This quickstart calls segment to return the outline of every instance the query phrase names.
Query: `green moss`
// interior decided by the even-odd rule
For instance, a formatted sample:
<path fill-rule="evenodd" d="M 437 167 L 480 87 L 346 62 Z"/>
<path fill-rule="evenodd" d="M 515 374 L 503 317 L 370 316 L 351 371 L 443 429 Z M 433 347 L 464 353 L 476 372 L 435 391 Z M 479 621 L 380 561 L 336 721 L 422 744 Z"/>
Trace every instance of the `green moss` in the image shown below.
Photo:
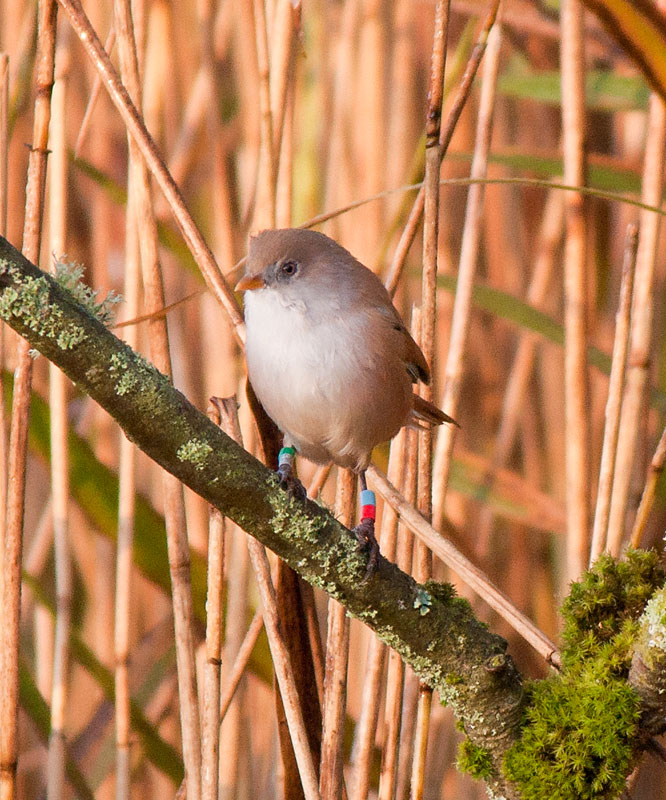
<path fill-rule="evenodd" d="M 555 676 L 530 685 L 522 738 L 506 754 L 503 771 L 508 779 L 517 783 L 525 800 L 587 800 L 616 797 L 624 788 L 626 777 L 634 759 L 640 709 L 639 699 L 625 681 L 591 670 L 584 674 Z"/>
<path fill-rule="evenodd" d="M 456 600 L 462 600 L 462 598 L 458 598 L 454 587 L 452 584 L 444 582 L 440 582 L 433 580 L 428 580 L 423 585 L 425 590 L 442 603 L 448 604 Z M 464 600 L 467 610 L 472 609 L 467 600 Z"/>
<path fill-rule="evenodd" d="M 454 608 L 465 614 L 473 613 L 473 611 L 470 601 L 463 597 L 455 596 L 450 601 L 453 608 Z M 481 622 L 483 628 L 488 628 L 487 624 Z"/>
<path fill-rule="evenodd" d="M 625 560 L 619 562 L 603 555 L 578 583 L 574 583 L 562 610 L 565 621 L 562 656 L 563 672 L 527 686 L 528 698 L 521 738 L 507 753 L 504 764 L 505 777 L 517 783 L 524 800 L 536 800 L 545 797 L 560 800 L 615 798 L 622 790 L 637 753 L 640 699 L 627 682 L 633 644 L 638 632 L 638 620 L 652 594 L 665 581 L 655 553 L 630 551 Z"/>
<path fill-rule="evenodd" d="M 468 774 L 477 779 L 484 779 L 490 777 L 493 771 L 491 755 L 489 751 L 472 743 L 469 739 L 465 739 L 460 743 L 457 761 L 457 766 L 460 771 Z"/>
<path fill-rule="evenodd" d="M 596 655 L 603 645 L 610 643 L 631 623 L 635 622 L 643 611 L 648 600 L 656 590 L 664 584 L 665 574 L 658 562 L 658 555 L 651 551 L 629 550 L 622 561 L 616 561 L 606 554 L 602 555 L 579 582 L 572 584 L 570 594 L 563 604 L 562 612 L 565 622 L 562 638 L 563 642 L 563 664 L 567 667 Z"/>

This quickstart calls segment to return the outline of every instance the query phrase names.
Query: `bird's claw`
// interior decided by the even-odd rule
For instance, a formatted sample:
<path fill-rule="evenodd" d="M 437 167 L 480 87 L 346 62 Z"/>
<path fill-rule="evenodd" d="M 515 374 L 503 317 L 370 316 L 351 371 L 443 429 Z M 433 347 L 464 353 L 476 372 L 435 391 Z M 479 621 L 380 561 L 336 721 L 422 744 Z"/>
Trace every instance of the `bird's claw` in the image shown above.
<path fill-rule="evenodd" d="M 294 498 L 302 500 L 306 499 L 307 493 L 303 485 L 296 475 L 290 463 L 282 463 L 277 470 L 277 475 L 279 480 L 280 486 L 288 492 Z"/>
<path fill-rule="evenodd" d="M 353 530 L 357 540 L 359 550 L 368 551 L 368 559 L 365 576 L 363 582 L 367 581 L 377 570 L 379 561 L 379 545 L 375 536 L 374 527 L 375 529 L 374 520 L 365 517 Z"/>

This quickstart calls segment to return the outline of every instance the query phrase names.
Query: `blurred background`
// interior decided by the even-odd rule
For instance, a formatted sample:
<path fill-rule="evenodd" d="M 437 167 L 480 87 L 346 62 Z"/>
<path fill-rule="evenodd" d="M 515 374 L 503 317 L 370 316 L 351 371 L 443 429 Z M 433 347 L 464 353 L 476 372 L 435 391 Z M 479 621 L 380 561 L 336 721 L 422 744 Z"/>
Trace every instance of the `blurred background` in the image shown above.
<path fill-rule="evenodd" d="M 321 212 L 342 212 L 318 226 L 385 279 L 417 191 L 403 188 L 422 180 L 435 5 L 431 0 L 265 0 L 138 0 L 132 6 L 145 123 L 232 288 L 251 233 L 264 228 L 302 225 Z M 551 638 L 558 641 L 558 605 L 589 557 L 605 424 L 606 405 L 627 227 L 641 217 L 637 206 L 593 194 L 580 200 L 578 228 L 567 224 L 567 203 L 582 196 L 535 184 L 501 183 L 485 185 L 476 221 L 469 221 L 467 185 L 443 184 L 440 197 L 436 334 L 433 358 L 433 399 L 445 399 L 455 286 L 464 235 L 475 243 L 472 305 L 464 343 L 454 415 L 459 422 L 446 490 L 435 480 L 435 526 L 449 518 L 459 547 Z M 107 415 L 67 381 L 54 402 L 54 372 L 42 357 L 34 360 L 26 484 L 20 640 L 21 697 L 17 798 L 37 798 L 46 795 L 49 706 L 59 686 L 68 759 L 96 799 L 112 798 L 116 791 L 115 714 L 110 692 L 122 629 L 129 652 L 129 687 L 142 721 L 132 716 L 127 794 L 140 799 L 174 796 L 182 777 L 180 724 L 161 471 L 139 452 L 123 467 L 123 435 Z M 52 271 L 54 256 L 84 266 L 84 280 L 104 297 L 111 289 L 124 297 L 116 308 L 116 323 L 134 319 L 156 308 L 137 267 L 141 224 L 128 204 L 128 131 L 63 10 L 59 7 L 41 264 Z M 442 167 L 442 179 L 467 177 L 478 145 L 482 83 L 487 89 L 488 178 L 572 182 L 563 160 L 562 80 L 559 3 L 506 0 L 490 40 L 498 75 L 482 65 L 469 90 Z M 665 126 L 647 80 L 592 15 L 584 15 L 584 53 L 575 66 L 584 83 L 584 185 L 639 199 L 645 170 L 658 183 L 651 204 L 660 202 L 664 152 L 648 155 Z M 165 304 L 178 303 L 166 316 L 174 384 L 202 411 L 211 396 L 238 396 L 245 447 L 256 450 L 257 438 L 246 399 L 243 357 L 227 315 L 205 284 L 162 193 L 153 182 L 151 191 Z M 281 797 L 283 792 L 270 656 L 261 632 L 221 727 L 220 798 Z M 0 46 L 8 105 L 1 135 L 8 152 L 2 231 L 17 248 L 23 242 L 29 150 L 34 134 L 38 49 L 36 2 L 5 0 L 0 4 Z M 629 455 L 622 463 L 626 495 L 612 511 L 616 553 L 627 543 L 666 409 L 662 348 L 664 252 L 654 235 L 650 264 L 635 291 L 650 319 L 629 352 L 648 367 Z M 411 672 L 386 679 L 387 659 L 380 656 L 377 725 L 369 766 L 369 797 L 409 797 L 418 682 Z M 565 299 L 567 235 L 582 247 L 578 309 L 589 359 L 575 381 L 583 393 L 578 483 L 585 522 L 567 512 L 567 458 L 566 396 L 572 377 L 565 368 L 564 325 L 574 294 Z M 259 603 L 242 531 L 226 526 L 222 688 Z M 459 734 L 452 714 L 433 699 L 423 798 L 484 798 L 485 787 L 455 770 Z M 475 0 L 452 0 L 442 116 L 446 120 L 491 6 Z M 198 668 L 203 668 L 208 510 L 203 500 L 185 490 L 186 524 L 191 551 Z M 352 621 L 345 734 L 345 778 L 350 798 L 357 780 L 352 755 L 373 634 Z M 509 650 L 527 678 L 546 675 L 544 660 L 437 561 L 434 577 L 452 580 L 482 618 L 509 641 Z M 420 301 L 423 246 L 421 227 L 399 273 L 394 301 L 407 321 Z M 6 482 L 11 376 L 17 364 L 17 337 L 3 325 L 2 479 Z M 119 521 L 134 528 L 133 567 L 123 590 L 129 613 L 117 618 L 116 545 Z M 72 611 L 68 658 L 54 682 L 56 585 L 63 587 Z M 632 778 L 632 798 L 659 797 L 664 791 L 665 766 L 649 755 Z M 118 65 L 118 47 L 111 2 L 86 3 L 92 25 Z M 665 519 L 662 485 L 639 543 L 660 548 Z M 305 485 L 317 479 L 323 503 L 334 505 L 336 470 L 324 477 L 305 461 L 298 468 Z M 151 359 L 149 321 L 115 331 Z M 394 765 L 387 764 L 388 706 L 398 709 Z M 54 507 L 65 532 L 57 559 L 54 550 Z M 68 446 L 55 458 L 52 434 L 56 423 Z M 326 630 L 327 598 L 316 593 L 319 623 Z M 435 442 L 435 477 L 449 445 Z M 389 446 L 378 448 L 373 461 L 386 471 Z M 119 475 L 133 475 L 123 496 L 119 512 Z M 85 796 L 66 782 L 59 797 Z"/>

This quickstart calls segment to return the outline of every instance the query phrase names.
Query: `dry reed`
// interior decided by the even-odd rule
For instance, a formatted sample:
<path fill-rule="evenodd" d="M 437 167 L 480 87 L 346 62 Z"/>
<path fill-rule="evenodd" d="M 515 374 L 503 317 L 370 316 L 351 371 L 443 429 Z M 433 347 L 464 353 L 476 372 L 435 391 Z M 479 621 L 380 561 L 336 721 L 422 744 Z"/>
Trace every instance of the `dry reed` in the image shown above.
<path fill-rule="evenodd" d="M 320 772 L 320 788 L 322 800 L 333 800 L 342 796 L 343 776 L 343 756 L 342 751 L 347 692 L 347 675 L 349 652 L 349 634 L 350 622 L 345 608 L 334 599 L 330 599 L 328 605 L 328 627 L 326 641 L 326 653 L 322 715 L 322 742 Z M 353 526 L 356 476 L 350 470 L 337 470 L 335 509 L 337 518 L 348 527 Z"/>
<path fill-rule="evenodd" d="M 566 229 L 564 263 L 565 379 L 565 417 L 567 512 L 567 580 L 577 579 L 587 563 L 589 548 L 588 527 L 590 439 L 589 435 L 586 302 L 586 231 L 583 196 L 577 193 L 567 193 L 565 200 L 565 219 Z M 564 181 L 570 185 L 583 186 L 586 181 L 586 171 L 584 141 L 586 128 L 585 117 L 583 6 L 576 0 L 565 0 L 562 7 L 561 24 L 562 119 L 563 135 Z"/>
<path fill-rule="evenodd" d="M 638 234 L 637 225 L 631 225 L 628 230 L 623 265 L 611 370 L 605 416 L 604 438 L 600 463 L 598 489 L 589 559 L 591 566 L 604 549 L 606 542 L 617 445 L 620 424 L 621 404 L 626 369 L 629 338 Z"/>
<path fill-rule="evenodd" d="M 16 774 L 18 755 L 19 628 L 20 622 L 20 600 L 26 477 L 28 425 L 33 360 L 26 340 L 20 340 L 17 345 L 7 471 L 7 496 L 2 565 L 3 573 L 1 602 L 4 618 L 0 631 L 0 716 L 4 721 L 0 734 L 0 797 L 4 800 L 13 800 L 16 796 Z M 27 177 L 26 202 L 23 230 L 23 253 L 34 262 L 39 262 L 42 232 L 51 94 L 54 76 L 56 17 L 56 4 L 47 0 L 38 4 L 38 43 L 36 84 L 37 88 Z"/>
<path fill-rule="evenodd" d="M 641 425 L 647 397 L 654 308 L 654 286 L 660 225 L 661 221 L 657 214 L 643 211 L 640 216 L 631 330 L 625 391 L 623 399 L 607 536 L 607 546 L 610 553 L 616 555 L 620 552 L 625 534 L 625 525 L 633 466 L 639 450 L 640 440 L 646 437 Z M 645 156 L 643 164 L 642 199 L 648 203 L 659 203 L 663 192 L 663 167 L 666 150 L 666 105 L 658 96 L 651 95 L 646 136 Z"/>
<path fill-rule="evenodd" d="M 348 0 L 342 4 L 257 0 L 160 4 L 103 1 L 83 10 L 78 0 L 65 0 L 56 36 L 54 4 L 6 0 L 0 18 L 0 92 L 0 230 L 46 267 L 65 252 L 86 266 L 86 283 L 123 293 L 119 315 L 122 334 L 202 409 L 210 395 L 238 394 L 245 447 L 259 449 L 243 390 L 243 317 L 225 276 L 244 257 L 247 235 L 260 227 L 316 223 L 381 274 L 404 317 L 420 297 L 418 336 L 433 370 L 433 393 L 463 429 L 442 428 L 433 460 L 427 436 L 405 429 L 388 449 L 378 448 L 368 477 L 380 496 L 378 522 L 382 554 L 419 578 L 452 579 L 482 618 L 508 639 L 510 651 L 526 676 L 541 677 L 558 659 L 556 606 L 563 596 L 562 576 L 573 577 L 604 548 L 605 517 L 609 519 L 607 549 L 620 553 L 642 492 L 631 544 L 658 545 L 666 517 L 660 477 L 664 464 L 662 352 L 663 260 L 659 213 L 642 209 L 633 304 L 621 270 L 625 228 L 640 215 L 618 202 L 550 188 L 482 185 L 485 176 L 556 178 L 590 188 L 616 185 L 656 207 L 661 202 L 666 131 L 664 104 L 645 92 L 626 60 L 574 0 L 563 2 L 562 57 L 558 58 L 559 25 L 535 6 L 506 0 L 497 24 L 498 4 L 453 0 L 445 25 L 445 4 Z M 67 795 L 74 762 L 91 796 L 153 800 L 179 791 L 193 798 L 308 797 L 476 799 L 483 790 L 455 773 L 456 724 L 401 660 L 319 591 L 304 607 L 315 682 L 325 717 L 322 764 L 315 763 L 276 613 L 267 555 L 232 524 L 207 523 L 207 505 L 161 473 L 79 392 L 3 330 L 0 349 L 6 374 L 0 418 L 0 714 L 0 799 Z M 303 787 L 283 785 L 272 672 L 277 674 Z M 332 508 L 336 504 L 335 473 L 302 463 L 298 466 L 311 495 Z M 663 768 L 652 759 L 641 766 L 631 796 L 643 800 L 666 785 Z M 50 94 L 55 46 L 70 54 L 66 107 L 56 87 L 49 138 Z M 583 101 L 585 74 L 609 64 L 610 88 Z M 352 525 L 352 478 L 340 475 L 336 513 Z M 77 641 L 90 646 L 112 685 L 82 663 Z M 38 719 L 30 698 L 51 718 L 51 746 L 29 721 Z M 39 246 L 48 159 L 48 246 Z M 18 678 L 33 678 L 42 697 L 23 695 L 19 718 Z M 614 94 L 620 73 L 636 91 L 629 101 Z M 466 189 L 438 182 L 468 174 L 480 182 Z M 563 96 L 538 94 L 557 71 Z M 454 303 L 444 289 L 456 264 L 461 264 Z M 596 501 L 594 537 L 589 547 L 587 516 Z M 319 623 L 330 626 L 325 651 L 317 633 Z M 426 178 L 415 194 L 394 191 Z M 630 315 L 626 369 L 621 348 Z M 202 657 L 196 692 L 195 650 Z"/>

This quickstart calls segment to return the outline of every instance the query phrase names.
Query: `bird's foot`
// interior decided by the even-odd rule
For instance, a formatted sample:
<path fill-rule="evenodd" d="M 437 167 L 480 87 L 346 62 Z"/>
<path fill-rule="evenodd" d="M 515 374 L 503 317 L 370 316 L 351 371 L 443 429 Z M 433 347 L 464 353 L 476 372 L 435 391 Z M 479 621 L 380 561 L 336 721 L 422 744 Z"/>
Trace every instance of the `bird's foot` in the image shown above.
<path fill-rule="evenodd" d="M 304 500 L 307 495 L 306 489 L 296 475 L 291 465 L 280 465 L 277 470 L 280 486 L 287 491 L 293 497 L 297 499 Z"/>
<path fill-rule="evenodd" d="M 285 447 L 280 451 L 279 458 L 279 465 L 277 471 L 280 486 L 288 492 L 293 497 L 297 499 L 304 500 L 307 495 L 305 488 L 296 475 L 293 464 L 293 459 L 295 452 L 294 448 L 289 448 Z"/>
<path fill-rule="evenodd" d="M 368 551 L 368 561 L 366 567 L 366 573 L 363 582 L 367 581 L 376 571 L 378 567 L 380 551 L 379 550 L 379 545 L 375 536 L 375 523 L 373 518 L 362 518 L 358 525 L 351 531 L 355 534 L 358 544 L 359 550 Z"/>

